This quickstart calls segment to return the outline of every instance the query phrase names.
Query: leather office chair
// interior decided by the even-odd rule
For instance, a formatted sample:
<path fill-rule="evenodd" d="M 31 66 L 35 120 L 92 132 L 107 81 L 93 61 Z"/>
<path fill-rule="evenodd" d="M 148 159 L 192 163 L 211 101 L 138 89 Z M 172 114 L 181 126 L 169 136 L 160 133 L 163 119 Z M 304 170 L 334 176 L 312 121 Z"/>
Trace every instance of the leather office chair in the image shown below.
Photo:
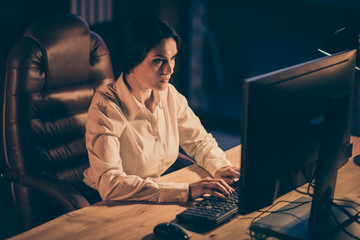
<path fill-rule="evenodd" d="M 13 176 L 13 181 L 11 187 L 14 203 L 24 230 L 28 229 L 62 214 L 88 205 L 101 200 L 98 192 L 86 186 L 82 181 L 82 171 L 89 166 L 84 134 L 88 108 L 95 91 L 99 87 L 114 81 L 112 66 L 108 50 L 101 38 L 95 33 L 89 30 L 88 24 L 79 17 L 69 14 L 44 17 L 30 25 L 23 36 L 14 46 L 10 52 L 8 58 L 6 72 L 3 112 L 3 139 L 5 160 L 7 168 L 7 173 Z"/>

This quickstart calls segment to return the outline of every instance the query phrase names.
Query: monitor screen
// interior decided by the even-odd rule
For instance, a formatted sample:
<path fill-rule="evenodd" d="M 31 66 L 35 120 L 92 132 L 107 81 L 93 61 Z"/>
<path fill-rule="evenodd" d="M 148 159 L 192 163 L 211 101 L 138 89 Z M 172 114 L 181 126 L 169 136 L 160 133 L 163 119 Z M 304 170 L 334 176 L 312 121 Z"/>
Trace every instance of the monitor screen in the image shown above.
<path fill-rule="evenodd" d="M 244 86 L 244 106 L 242 132 L 242 145 L 239 208 L 239 213 L 244 214 L 257 210 L 272 204 L 278 197 L 302 185 L 315 179 L 315 183 L 324 185 L 326 189 L 331 189 L 329 194 L 331 198 L 335 185 L 337 169 L 346 163 L 351 154 L 351 148 L 350 139 L 352 98 L 354 86 L 354 70 L 356 58 L 356 51 L 352 50 L 325 57 L 245 80 Z M 330 145 L 332 149 L 331 158 L 324 160 L 329 162 L 325 168 L 319 163 L 319 159 L 327 158 L 326 150 Z M 319 172 L 323 172 L 328 178 L 316 180 Z"/>

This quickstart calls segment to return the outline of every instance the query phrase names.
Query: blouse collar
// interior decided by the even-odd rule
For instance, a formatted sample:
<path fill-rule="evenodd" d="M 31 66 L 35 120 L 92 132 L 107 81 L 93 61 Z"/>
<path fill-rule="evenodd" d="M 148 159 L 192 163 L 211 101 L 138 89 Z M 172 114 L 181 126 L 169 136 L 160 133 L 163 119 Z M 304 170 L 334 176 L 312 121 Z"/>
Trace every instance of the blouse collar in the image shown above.
<path fill-rule="evenodd" d="M 114 88 L 120 100 L 125 106 L 125 111 L 129 120 L 133 120 L 139 112 L 141 109 L 134 99 L 127 85 L 124 80 L 123 75 L 122 73 L 116 82 L 115 81 Z M 159 91 L 155 90 L 153 90 L 154 104 L 156 108 L 160 103 L 160 96 Z"/>

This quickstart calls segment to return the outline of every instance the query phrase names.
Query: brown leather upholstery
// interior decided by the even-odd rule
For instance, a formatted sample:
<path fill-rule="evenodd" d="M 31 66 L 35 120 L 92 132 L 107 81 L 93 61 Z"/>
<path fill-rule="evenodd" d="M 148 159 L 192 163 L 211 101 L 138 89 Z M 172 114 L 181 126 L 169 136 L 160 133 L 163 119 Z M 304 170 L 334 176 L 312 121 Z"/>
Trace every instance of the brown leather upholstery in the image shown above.
<path fill-rule="evenodd" d="M 113 72 L 108 50 L 100 37 L 89 29 L 87 23 L 77 16 L 69 14 L 45 17 L 32 24 L 10 52 L 7 63 L 4 98 L 3 121 L 3 136 L 6 165 L 9 171 L 15 175 L 15 181 L 12 185 L 13 197 L 24 229 L 30 228 L 59 215 L 88 205 L 101 199 L 97 192 L 87 187 L 82 181 L 82 172 L 89 165 L 84 136 L 87 117 L 87 111 L 96 88 L 114 81 Z"/>

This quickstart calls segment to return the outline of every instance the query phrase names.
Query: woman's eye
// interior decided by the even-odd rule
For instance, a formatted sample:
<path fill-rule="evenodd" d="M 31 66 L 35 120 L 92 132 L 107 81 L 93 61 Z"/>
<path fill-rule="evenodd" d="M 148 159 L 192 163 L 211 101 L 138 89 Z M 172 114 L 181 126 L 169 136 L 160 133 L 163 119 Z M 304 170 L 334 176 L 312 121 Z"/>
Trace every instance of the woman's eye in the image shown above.
<path fill-rule="evenodd" d="M 169 60 L 161 58 L 154 59 L 153 62 L 156 64 L 161 64 L 162 65 L 168 62 L 169 61 L 175 61 L 175 56 L 173 57 Z"/>
<path fill-rule="evenodd" d="M 154 61 L 153 59 L 154 63 L 159 64 L 163 62 L 163 60 L 161 59 L 154 59 Z"/>

